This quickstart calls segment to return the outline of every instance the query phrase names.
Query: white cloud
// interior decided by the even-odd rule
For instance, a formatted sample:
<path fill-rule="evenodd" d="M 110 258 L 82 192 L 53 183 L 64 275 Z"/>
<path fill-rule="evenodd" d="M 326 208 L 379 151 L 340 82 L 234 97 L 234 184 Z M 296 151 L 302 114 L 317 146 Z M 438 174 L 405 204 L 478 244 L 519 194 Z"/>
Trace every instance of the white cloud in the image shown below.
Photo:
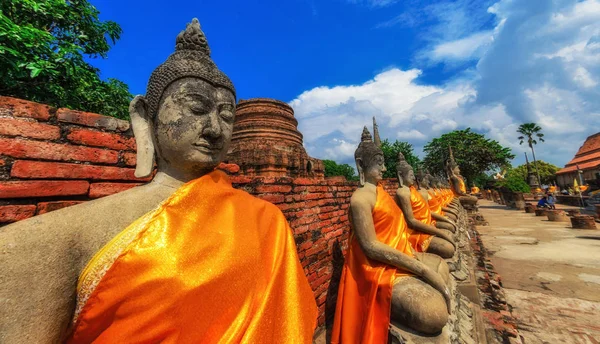
<path fill-rule="evenodd" d="M 469 127 L 499 141 L 502 145 L 512 148 L 519 162 L 523 161 L 522 152 L 528 148 L 518 144 L 516 129 L 520 123 L 534 121 L 541 125 L 548 139 L 536 148 L 536 157 L 562 166 L 572 157 L 587 135 L 597 133 L 600 123 L 600 0 L 503 0 L 493 3 L 471 0 L 458 0 L 429 6 L 424 9 L 425 17 L 412 16 L 414 22 L 428 22 L 432 16 L 436 24 L 427 31 L 426 46 L 416 63 L 451 63 L 473 59 L 477 61 L 476 67 L 457 72 L 457 77 L 442 85 L 424 85 L 416 81 L 421 74 L 419 67 L 406 70 L 390 69 L 359 85 L 324 86 L 305 91 L 292 101 L 310 155 L 350 163 L 363 126 L 370 125 L 372 116 L 376 115 L 383 138 L 406 140 L 414 144 L 419 154 L 424 143 L 448 131 Z M 491 15 L 495 28 L 484 28 L 483 23 L 490 20 Z M 413 14 L 403 12 L 405 19 Z"/>

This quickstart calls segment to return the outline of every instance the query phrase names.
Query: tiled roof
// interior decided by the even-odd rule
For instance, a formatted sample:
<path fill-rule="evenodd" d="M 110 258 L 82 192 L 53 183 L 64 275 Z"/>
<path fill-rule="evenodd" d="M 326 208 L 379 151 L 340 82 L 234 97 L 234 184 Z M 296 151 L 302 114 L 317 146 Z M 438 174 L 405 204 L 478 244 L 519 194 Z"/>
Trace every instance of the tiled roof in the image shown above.
<path fill-rule="evenodd" d="M 594 168 L 600 165 L 600 159 L 599 159 L 595 161 L 586 162 L 588 163 L 579 164 L 579 169 L 584 170 Z M 564 168 L 555 173 L 558 174 L 562 174 L 571 172 L 575 172 L 577 169 L 577 165 L 572 165 Z"/>
<path fill-rule="evenodd" d="M 577 164 L 581 170 L 584 170 L 594 168 L 600 165 L 600 132 L 595 134 L 588 137 L 584 143 L 580 148 L 573 159 L 567 163 L 563 169 L 559 170 L 556 174 L 562 174 L 577 171 Z"/>
<path fill-rule="evenodd" d="M 589 136 L 584 143 L 580 148 L 576 154 L 575 156 L 578 157 L 590 152 L 598 150 L 600 150 L 600 133 L 596 133 L 596 134 Z"/>

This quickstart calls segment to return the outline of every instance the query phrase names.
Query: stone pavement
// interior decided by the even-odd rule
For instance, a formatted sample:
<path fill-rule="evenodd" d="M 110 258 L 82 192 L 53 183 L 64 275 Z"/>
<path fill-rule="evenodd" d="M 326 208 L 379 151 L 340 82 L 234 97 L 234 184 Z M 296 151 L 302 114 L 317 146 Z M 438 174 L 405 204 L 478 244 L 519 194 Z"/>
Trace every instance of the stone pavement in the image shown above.
<path fill-rule="evenodd" d="M 600 343 L 600 230 L 575 230 L 570 227 L 570 223 L 549 222 L 546 217 L 540 217 L 517 210 L 512 210 L 490 201 L 480 200 L 480 211 L 490 225 L 477 227 L 484 244 L 491 254 L 491 260 L 500 275 L 508 303 L 513 307 L 512 311 L 517 319 L 519 332 L 524 343 Z"/>

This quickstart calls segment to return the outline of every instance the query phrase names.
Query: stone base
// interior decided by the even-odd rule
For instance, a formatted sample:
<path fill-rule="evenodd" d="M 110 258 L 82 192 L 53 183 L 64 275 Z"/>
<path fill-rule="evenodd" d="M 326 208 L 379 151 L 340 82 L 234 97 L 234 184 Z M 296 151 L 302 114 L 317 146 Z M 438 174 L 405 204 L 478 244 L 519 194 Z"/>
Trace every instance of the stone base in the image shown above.
<path fill-rule="evenodd" d="M 564 211 L 560 210 L 548 210 L 547 213 L 548 220 L 554 222 L 568 222 L 571 220 L 570 219 Z"/>
<path fill-rule="evenodd" d="M 569 217 L 570 216 L 575 216 L 580 215 L 581 212 L 580 209 L 570 209 L 566 210 L 566 211 Z"/>
<path fill-rule="evenodd" d="M 593 216 L 585 215 L 578 215 L 571 217 L 571 223 L 573 228 L 576 229 L 597 229 L 595 222 L 595 218 Z"/>
<path fill-rule="evenodd" d="M 524 209 L 526 213 L 535 213 L 536 207 L 536 206 L 530 203 L 527 203 Z"/>
<path fill-rule="evenodd" d="M 535 209 L 535 215 L 538 216 L 547 216 L 548 209 Z"/>

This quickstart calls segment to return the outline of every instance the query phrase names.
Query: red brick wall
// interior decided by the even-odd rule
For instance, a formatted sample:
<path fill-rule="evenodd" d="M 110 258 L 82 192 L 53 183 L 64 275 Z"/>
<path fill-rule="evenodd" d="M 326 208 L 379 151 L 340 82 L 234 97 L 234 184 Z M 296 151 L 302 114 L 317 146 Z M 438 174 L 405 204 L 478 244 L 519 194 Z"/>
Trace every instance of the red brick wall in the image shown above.
<path fill-rule="evenodd" d="M 135 142 L 128 122 L 104 116 L 61 108 L 57 109 L 41 104 L 8 97 L 0 97 L 0 224 L 8 223 L 128 189 L 150 179 L 138 179 L 134 177 L 135 155 Z"/>
<path fill-rule="evenodd" d="M 55 109 L 44 105 L 7 97 L 0 97 L 0 224 L 12 222 L 125 190 L 147 181 L 134 178 L 135 152 L 135 142 L 128 122 L 108 117 L 65 109 Z M 343 258 L 342 252 L 347 246 L 349 224 L 347 212 L 351 195 L 359 183 L 346 181 L 342 176 L 324 179 L 257 177 L 250 177 L 237 174 L 239 169 L 235 164 L 223 167 L 230 175 L 234 186 L 275 204 L 280 208 L 288 220 L 295 236 L 299 257 L 313 289 L 320 310 L 319 325 L 332 320 Z M 386 180 L 383 187 L 392 195 L 396 192 L 397 182 Z"/>

